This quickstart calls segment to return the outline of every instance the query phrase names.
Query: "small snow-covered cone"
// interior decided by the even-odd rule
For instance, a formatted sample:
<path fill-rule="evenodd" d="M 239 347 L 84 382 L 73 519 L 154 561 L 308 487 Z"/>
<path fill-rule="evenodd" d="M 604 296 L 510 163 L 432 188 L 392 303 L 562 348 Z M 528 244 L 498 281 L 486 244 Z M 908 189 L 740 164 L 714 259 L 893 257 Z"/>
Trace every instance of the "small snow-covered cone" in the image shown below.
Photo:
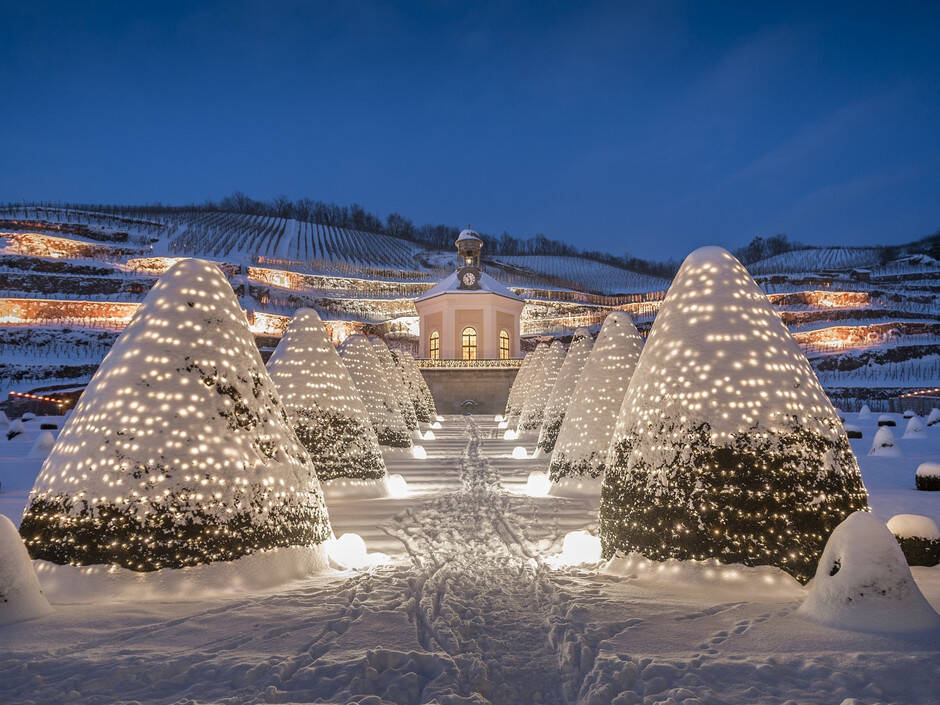
<path fill-rule="evenodd" d="M 27 456 L 30 459 L 44 458 L 48 455 L 55 443 L 55 439 L 50 430 L 43 430 L 37 438 Z"/>
<path fill-rule="evenodd" d="M 927 491 L 940 491 L 940 463 L 934 462 L 924 462 L 919 465 L 915 473 L 915 485 L 918 490 Z"/>
<path fill-rule="evenodd" d="M 916 416 L 916 414 L 913 410 L 909 409 L 905 409 L 907 410 L 904 410 L 902 415 L 904 419 L 909 419 L 915 416 Z"/>
<path fill-rule="evenodd" d="M 26 547 L 15 526 L 6 516 L 0 515 L 0 625 L 36 618 L 50 613 L 52 609 L 41 589 Z"/>
<path fill-rule="evenodd" d="M 374 336 L 369 339 L 374 348 L 379 359 L 385 370 L 385 382 L 391 391 L 391 396 L 401 414 L 406 426 L 409 431 L 414 431 L 418 429 L 418 422 L 415 410 L 410 400 L 410 396 L 404 383 L 399 369 L 386 343 L 380 337 Z"/>
<path fill-rule="evenodd" d="M 940 408 L 934 407 L 929 414 L 927 419 L 926 426 L 929 427 L 940 424 Z"/>
<path fill-rule="evenodd" d="M 518 390 L 515 401 L 510 400 L 511 406 L 506 415 L 506 419 L 510 428 L 517 428 L 526 401 L 537 386 L 538 379 L 542 377 L 543 371 L 542 361 L 549 349 L 549 344 L 543 341 L 537 344 L 535 350 L 527 355 L 520 371 L 517 375 L 510 393 L 512 395 L 513 391 Z"/>
<path fill-rule="evenodd" d="M 926 600 L 914 581 L 898 542 L 881 520 L 868 512 L 854 512 L 832 532 L 819 562 L 815 576 L 809 585 L 807 598 L 796 613 L 811 620 L 838 628 L 868 631 L 903 632 L 940 628 L 940 617 Z"/>
<path fill-rule="evenodd" d="M 897 424 L 894 418 L 888 414 L 883 414 L 878 417 L 877 423 L 879 427 L 893 427 L 897 425 Z"/>
<path fill-rule="evenodd" d="M 547 402 L 537 444 L 538 448 L 547 453 L 552 453 L 575 388 L 590 354 L 593 344 L 593 339 L 587 328 L 579 328 L 574 332 L 570 346 Z"/>
<path fill-rule="evenodd" d="M 851 439 L 858 439 L 864 437 L 860 427 L 856 425 L 850 424 L 844 424 L 844 429 L 848 438 Z"/>
<path fill-rule="evenodd" d="M 340 349 L 340 355 L 350 374 L 368 411 L 380 444 L 391 447 L 408 448 L 412 447 L 412 439 L 401 412 L 401 408 L 393 396 L 391 388 L 386 377 L 386 371 L 376 352 L 375 348 L 363 335 L 353 334 L 346 339 Z"/>
<path fill-rule="evenodd" d="M 891 457 L 901 457 L 901 450 L 897 447 L 894 436 L 890 428 L 886 426 L 879 427 L 874 437 L 872 447 L 868 455 Z"/>
<path fill-rule="evenodd" d="M 896 538 L 909 565 L 928 566 L 934 566 L 940 563 L 940 530 L 934 520 L 926 516 L 910 514 L 899 514 L 892 517 L 887 523 L 887 527 Z"/>
<path fill-rule="evenodd" d="M 926 429 L 923 423 L 919 417 L 915 415 L 909 418 L 903 437 L 905 439 L 923 439 L 927 437 Z"/>
<path fill-rule="evenodd" d="M 533 375 L 531 387 L 524 401 L 517 428 L 520 433 L 535 431 L 541 427 L 547 402 L 553 388 L 559 372 L 566 356 L 564 345 L 559 340 L 555 340 L 544 354 L 541 363 L 541 369 L 537 375 Z"/>
<path fill-rule="evenodd" d="M 859 419 L 869 419 L 872 417 L 872 413 L 870 407 L 866 404 L 861 407 L 859 411 L 858 416 Z"/>
<path fill-rule="evenodd" d="M 4 411 L 0 410 L 0 429 L 4 429 L 8 427 L 10 422 L 8 417 Z"/>

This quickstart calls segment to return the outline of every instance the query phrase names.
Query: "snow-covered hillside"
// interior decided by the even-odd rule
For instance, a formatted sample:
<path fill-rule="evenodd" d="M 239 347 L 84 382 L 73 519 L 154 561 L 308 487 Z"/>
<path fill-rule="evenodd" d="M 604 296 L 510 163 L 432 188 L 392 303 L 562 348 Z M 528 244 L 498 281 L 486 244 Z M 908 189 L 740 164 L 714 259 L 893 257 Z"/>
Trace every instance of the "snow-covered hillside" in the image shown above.
<path fill-rule="evenodd" d="M 559 286 L 608 294 L 629 293 L 642 293 L 664 291 L 668 288 L 669 280 L 635 272 L 592 260 L 577 257 L 532 255 L 517 256 L 495 255 L 492 259 L 497 265 L 507 265 L 506 274 L 511 285 L 524 286 L 527 275 L 540 275 L 555 280 Z"/>

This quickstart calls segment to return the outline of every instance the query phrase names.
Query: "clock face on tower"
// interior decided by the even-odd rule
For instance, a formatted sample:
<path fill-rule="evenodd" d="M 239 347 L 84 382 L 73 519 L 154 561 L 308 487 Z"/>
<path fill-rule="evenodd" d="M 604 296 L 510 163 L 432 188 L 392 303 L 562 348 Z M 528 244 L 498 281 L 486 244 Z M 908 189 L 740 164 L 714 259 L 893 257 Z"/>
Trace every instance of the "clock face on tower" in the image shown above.
<path fill-rule="evenodd" d="M 475 285 L 476 281 L 476 277 L 474 273 L 469 271 L 463 274 L 462 280 L 465 286 L 471 287 Z"/>
<path fill-rule="evenodd" d="M 462 267 L 457 273 L 461 289 L 479 289 L 479 271 L 474 267 Z"/>

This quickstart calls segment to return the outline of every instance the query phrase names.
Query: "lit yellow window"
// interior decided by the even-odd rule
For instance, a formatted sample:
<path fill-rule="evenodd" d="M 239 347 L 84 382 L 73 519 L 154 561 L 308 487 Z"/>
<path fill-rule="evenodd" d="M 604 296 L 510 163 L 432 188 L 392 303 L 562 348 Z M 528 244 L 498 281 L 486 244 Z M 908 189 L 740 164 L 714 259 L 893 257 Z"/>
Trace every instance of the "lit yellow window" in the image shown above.
<path fill-rule="evenodd" d="M 463 328 L 462 335 L 462 359 L 467 360 L 473 360 L 477 359 L 477 333 L 475 329 L 471 327 Z"/>
<path fill-rule="evenodd" d="M 505 330 L 501 330 L 499 334 L 499 359 L 510 359 L 510 337 L 509 332 Z"/>
<path fill-rule="evenodd" d="M 429 358 L 436 360 L 440 359 L 440 336 L 437 330 L 431 332 L 429 339 Z"/>

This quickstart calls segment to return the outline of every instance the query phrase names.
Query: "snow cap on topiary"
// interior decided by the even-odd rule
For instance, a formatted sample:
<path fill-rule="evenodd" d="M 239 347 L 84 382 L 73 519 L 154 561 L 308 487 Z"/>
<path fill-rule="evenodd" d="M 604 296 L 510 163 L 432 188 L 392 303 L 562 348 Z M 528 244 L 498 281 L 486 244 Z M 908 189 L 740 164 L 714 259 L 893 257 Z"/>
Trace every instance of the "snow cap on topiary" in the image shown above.
<path fill-rule="evenodd" d="M 391 392 L 391 396 L 402 417 L 407 429 L 414 431 L 418 429 L 418 424 L 415 411 L 409 400 L 409 396 L 399 371 L 388 347 L 381 338 L 375 336 L 369 339 L 384 369 L 386 382 Z"/>
<path fill-rule="evenodd" d="M 579 328 L 573 333 L 572 340 L 547 401 L 537 446 L 545 453 L 552 453 L 575 388 L 593 347 L 593 339 L 587 328 Z"/>
<path fill-rule="evenodd" d="M 297 311 L 267 364 L 267 368 L 298 438 L 307 450 L 320 481 L 338 478 L 371 479 L 385 477 L 386 469 L 368 413 L 357 389 L 331 341 L 317 312 L 306 307 Z"/>
<path fill-rule="evenodd" d="M 883 426 L 878 428 L 873 440 L 872 446 L 869 455 L 892 457 L 901 457 L 901 450 L 897 447 L 893 433 L 888 426 Z"/>
<path fill-rule="evenodd" d="M 940 424 L 940 408 L 935 407 L 931 409 L 931 410 L 928 416 L 926 425 L 929 427 Z"/>
<path fill-rule="evenodd" d="M 522 409 L 516 430 L 520 433 L 538 430 L 541 426 L 544 416 L 545 407 L 566 355 L 564 346 L 559 340 L 555 340 L 544 353 L 541 360 L 540 368 L 533 374 Z"/>
<path fill-rule="evenodd" d="M 0 626 L 11 623 L 43 616 L 50 613 L 52 609 L 41 589 L 28 552 L 15 526 L 8 517 L 0 514 Z"/>
<path fill-rule="evenodd" d="M 430 423 L 433 419 L 424 397 L 423 391 L 417 378 L 420 374 L 412 356 L 402 349 L 391 349 L 390 353 L 403 384 L 407 395 L 407 403 L 411 404 L 417 422 Z"/>
<path fill-rule="evenodd" d="M 533 354 L 527 354 L 519 367 L 510 388 L 503 416 L 506 420 L 511 416 L 518 416 L 521 412 L 520 398 L 524 380 L 532 363 L 534 356 Z"/>
<path fill-rule="evenodd" d="M 506 418 L 509 426 L 514 427 L 518 425 L 519 418 L 522 413 L 525 402 L 533 390 L 536 377 L 542 375 L 542 360 L 549 348 L 549 343 L 542 341 L 536 345 L 535 349 L 525 357 L 524 365 L 528 365 L 517 375 L 510 393 L 518 388 L 517 397 L 512 409 Z"/>
<path fill-rule="evenodd" d="M 626 392 L 612 440 L 602 492 L 600 526 L 605 555 L 635 551 L 657 560 L 718 558 L 723 562 L 778 566 L 804 582 L 810 578 L 829 534 L 849 513 L 867 507 L 867 495 L 844 429 L 811 367 L 773 307 L 744 268 L 730 253 L 719 247 L 706 247 L 689 254 L 676 276 L 659 311 Z"/>
<path fill-rule="evenodd" d="M 386 376 L 386 370 L 376 353 L 372 344 L 363 335 L 353 334 L 346 339 L 340 349 L 340 356 L 345 364 L 368 411 L 374 429 L 381 445 L 409 448 L 412 444 L 411 435 L 405 424 L 398 404 L 392 397 L 392 392 Z"/>
<path fill-rule="evenodd" d="M 550 470 L 552 483 L 559 483 L 564 477 L 599 477 L 605 472 L 609 445 L 615 423 L 629 382 L 642 349 L 642 340 L 629 315 L 621 310 L 607 315 L 576 386 L 552 456 Z"/>
<path fill-rule="evenodd" d="M 321 543 L 331 533 L 322 494 L 308 456 L 296 438 L 232 288 L 216 264 L 188 258 L 175 264 L 156 283 L 97 370 L 59 436 L 36 481 L 20 529 L 32 556 L 58 563 L 113 564 L 140 571 L 235 559 L 259 550 Z"/>
<path fill-rule="evenodd" d="M 872 414 L 870 407 L 866 403 L 861 408 L 858 415 L 859 419 L 866 419 L 871 418 Z"/>
<path fill-rule="evenodd" d="M 50 430 L 42 430 L 30 450 L 27 457 L 32 459 L 39 458 L 46 458 L 55 444 L 55 439 Z"/>
<path fill-rule="evenodd" d="M 435 402 L 432 393 L 413 356 L 408 350 L 401 350 L 400 352 L 406 362 L 410 365 L 412 372 L 412 376 L 416 385 L 417 385 L 427 411 L 428 422 L 435 422 L 437 415 L 437 411 Z"/>
<path fill-rule="evenodd" d="M 834 530 L 826 545 L 814 577 L 808 588 L 807 598 L 798 610 L 798 614 L 818 622 L 839 628 L 869 631 L 901 632 L 940 628 L 940 616 L 932 608 L 918 588 L 896 539 L 882 521 L 868 512 L 854 512 Z"/>
<path fill-rule="evenodd" d="M 917 415 L 910 417 L 906 426 L 903 438 L 908 439 L 923 439 L 927 437 L 925 425 Z"/>

